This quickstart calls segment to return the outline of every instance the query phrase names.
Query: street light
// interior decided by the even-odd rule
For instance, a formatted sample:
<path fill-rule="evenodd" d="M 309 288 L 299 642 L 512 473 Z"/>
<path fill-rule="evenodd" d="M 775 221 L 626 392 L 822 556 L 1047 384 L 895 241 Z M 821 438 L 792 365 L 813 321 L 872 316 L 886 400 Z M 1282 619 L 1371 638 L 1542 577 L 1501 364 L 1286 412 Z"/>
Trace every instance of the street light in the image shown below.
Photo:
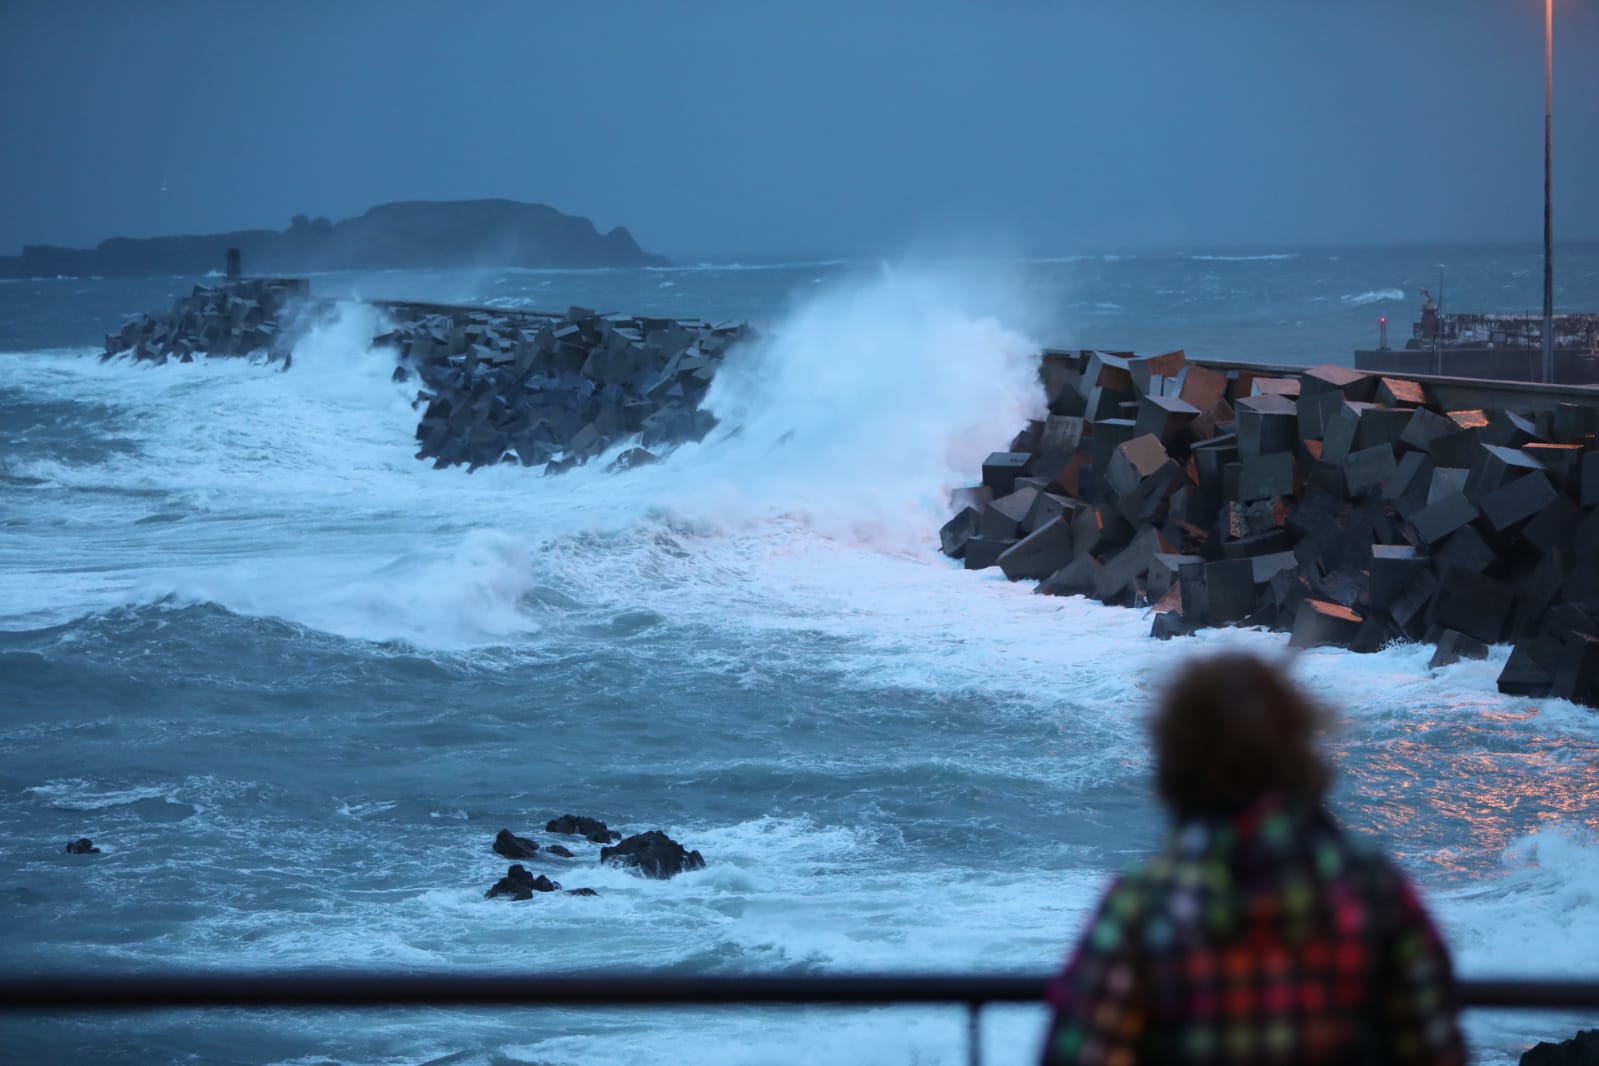
<path fill-rule="evenodd" d="M 1544 279 L 1542 345 L 1542 377 L 1545 384 L 1553 382 L 1553 317 L 1552 222 L 1552 77 L 1553 55 L 1553 0 L 1546 0 L 1546 104 L 1545 127 L 1544 236 Z"/>

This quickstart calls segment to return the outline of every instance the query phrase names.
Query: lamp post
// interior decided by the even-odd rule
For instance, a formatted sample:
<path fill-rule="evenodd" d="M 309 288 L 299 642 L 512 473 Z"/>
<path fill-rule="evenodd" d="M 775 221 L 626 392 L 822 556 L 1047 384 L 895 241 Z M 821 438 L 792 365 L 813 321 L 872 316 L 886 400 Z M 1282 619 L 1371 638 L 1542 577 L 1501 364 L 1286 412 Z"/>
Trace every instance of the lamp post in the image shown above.
<path fill-rule="evenodd" d="M 1553 383 L 1553 306 L 1552 233 L 1552 77 L 1553 55 L 1553 0 L 1546 0 L 1546 84 L 1544 206 L 1544 277 L 1542 343 L 1542 380 L 1546 383 Z"/>

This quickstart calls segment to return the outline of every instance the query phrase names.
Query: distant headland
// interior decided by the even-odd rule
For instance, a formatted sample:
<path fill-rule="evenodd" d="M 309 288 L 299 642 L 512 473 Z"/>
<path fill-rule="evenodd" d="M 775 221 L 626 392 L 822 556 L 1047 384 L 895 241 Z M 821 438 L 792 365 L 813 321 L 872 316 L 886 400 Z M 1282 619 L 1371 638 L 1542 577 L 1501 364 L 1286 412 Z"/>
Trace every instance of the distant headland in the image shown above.
<path fill-rule="evenodd" d="M 228 248 L 239 248 L 247 270 L 254 274 L 383 269 L 489 267 L 558 268 L 632 267 L 666 265 L 666 259 L 643 251 L 623 226 L 601 234 L 586 217 L 565 214 L 547 205 L 492 199 L 460 201 L 410 201 L 380 205 L 357 217 L 337 222 L 297 215 L 285 231 L 249 230 L 207 235 L 108 239 L 91 250 L 26 244 L 20 256 L 0 256 L 0 277 L 203 275 L 222 268 Z"/>

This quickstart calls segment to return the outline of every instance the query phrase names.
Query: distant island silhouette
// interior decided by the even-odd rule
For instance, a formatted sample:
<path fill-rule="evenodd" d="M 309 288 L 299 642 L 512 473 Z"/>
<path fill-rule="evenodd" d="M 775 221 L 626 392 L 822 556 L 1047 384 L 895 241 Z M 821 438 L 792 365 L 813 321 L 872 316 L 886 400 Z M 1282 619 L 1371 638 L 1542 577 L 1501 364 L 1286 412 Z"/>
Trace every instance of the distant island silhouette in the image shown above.
<path fill-rule="evenodd" d="M 338 223 L 296 215 L 285 231 L 245 230 L 210 235 L 107 239 L 91 250 L 26 244 L 19 256 L 0 256 L 0 278 L 99 276 L 200 275 L 224 269 L 227 248 L 239 248 L 246 273 L 257 275 L 320 271 L 482 267 L 587 268 L 667 265 L 666 259 L 643 251 L 623 226 L 600 234 L 588 218 L 564 213 L 550 206 L 498 199 L 456 201 L 409 201 L 381 205 Z"/>

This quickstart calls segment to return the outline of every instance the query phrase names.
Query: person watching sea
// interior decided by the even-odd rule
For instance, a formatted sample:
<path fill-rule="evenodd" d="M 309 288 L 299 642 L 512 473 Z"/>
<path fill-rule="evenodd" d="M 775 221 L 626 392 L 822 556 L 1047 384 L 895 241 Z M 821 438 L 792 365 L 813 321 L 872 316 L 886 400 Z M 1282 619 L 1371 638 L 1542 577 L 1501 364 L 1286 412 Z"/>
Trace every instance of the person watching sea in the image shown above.
<path fill-rule="evenodd" d="M 1324 806 L 1332 771 L 1317 748 L 1316 735 L 1329 716 L 1278 668 L 1249 654 L 1229 653 L 1190 663 L 1169 684 L 1151 721 L 1157 793 L 1172 819 L 1171 830 L 1159 853 L 1112 883 L 1067 964 L 1045 995 L 1053 1014 L 1042 1053 L 1043 1065 L 1154 1063 L 1464 1063 L 1467 1055 L 1457 1022 L 1450 954 L 1405 876 L 1376 849 L 1341 830 Z"/>

